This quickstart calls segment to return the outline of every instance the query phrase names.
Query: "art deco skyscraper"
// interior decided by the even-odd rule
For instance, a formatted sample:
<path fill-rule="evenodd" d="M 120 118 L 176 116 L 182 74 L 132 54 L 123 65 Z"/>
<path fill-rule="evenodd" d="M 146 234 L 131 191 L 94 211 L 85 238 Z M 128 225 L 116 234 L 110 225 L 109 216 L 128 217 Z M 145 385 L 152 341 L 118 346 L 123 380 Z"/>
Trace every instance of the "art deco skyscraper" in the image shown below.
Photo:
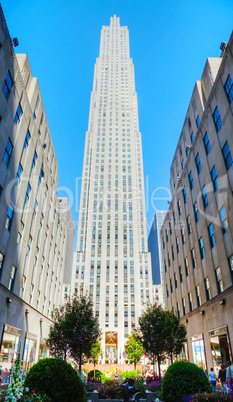
<path fill-rule="evenodd" d="M 110 19 L 110 26 L 103 26 L 101 34 L 100 53 L 95 65 L 93 88 L 91 95 L 89 124 L 86 136 L 83 169 L 77 249 L 75 261 L 76 266 L 75 287 L 79 295 L 88 291 L 93 301 L 96 316 L 98 316 L 103 333 L 103 346 L 105 361 L 123 362 L 125 340 L 128 334 L 137 324 L 137 320 L 152 297 L 151 262 L 147 247 L 147 239 L 141 135 L 139 131 L 137 99 L 134 76 L 134 66 L 129 54 L 129 35 L 127 27 L 121 27 L 119 18 L 115 16 Z"/>

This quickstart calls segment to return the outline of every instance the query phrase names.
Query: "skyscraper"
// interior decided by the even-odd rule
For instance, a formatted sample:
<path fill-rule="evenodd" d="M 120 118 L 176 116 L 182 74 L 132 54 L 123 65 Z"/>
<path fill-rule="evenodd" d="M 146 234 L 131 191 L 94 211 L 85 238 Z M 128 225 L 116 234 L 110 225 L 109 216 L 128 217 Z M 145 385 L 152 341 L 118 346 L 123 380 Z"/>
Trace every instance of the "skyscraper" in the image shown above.
<path fill-rule="evenodd" d="M 91 96 L 89 122 L 85 145 L 82 182 L 77 250 L 75 260 L 76 266 L 75 287 L 78 293 L 82 295 L 87 291 L 92 298 L 96 316 L 98 316 L 103 333 L 102 344 L 105 360 L 112 363 L 114 361 L 123 362 L 125 341 L 128 334 L 137 324 L 137 320 L 152 297 L 151 261 L 147 248 L 147 236 L 141 137 L 139 130 L 137 100 L 134 77 L 134 66 L 129 54 L 129 35 L 127 27 L 121 27 L 119 18 L 115 16 L 110 19 L 110 26 L 103 26 L 101 33 L 100 54 L 96 61 L 94 74 L 93 89 Z"/>

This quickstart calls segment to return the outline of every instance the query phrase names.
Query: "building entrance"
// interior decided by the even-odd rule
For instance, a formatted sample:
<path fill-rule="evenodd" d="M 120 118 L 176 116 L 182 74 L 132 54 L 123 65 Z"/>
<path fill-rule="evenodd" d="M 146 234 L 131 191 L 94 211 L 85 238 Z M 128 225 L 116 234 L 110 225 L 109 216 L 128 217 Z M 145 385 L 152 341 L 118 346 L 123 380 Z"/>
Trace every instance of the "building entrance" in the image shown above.
<path fill-rule="evenodd" d="M 212 356 L 213 364 L 214 368 L 219 370 L 220 368 L 220 363 L 227 367 L 227 362 L 230 360 L 231 356 L 230 344 L 228 334 L 227 326 L 223 327 L 222 327 L 215 330 L 209 331 L 210 341 Z"/>
<path fill-rule="evenodd" d="M 112 331 L 108 331 L 105 335 L 105 363 L 109 363 L 112 364 L 117 363 L 117 357 L 118 359 L 117 352 L 117 332 Z"/>

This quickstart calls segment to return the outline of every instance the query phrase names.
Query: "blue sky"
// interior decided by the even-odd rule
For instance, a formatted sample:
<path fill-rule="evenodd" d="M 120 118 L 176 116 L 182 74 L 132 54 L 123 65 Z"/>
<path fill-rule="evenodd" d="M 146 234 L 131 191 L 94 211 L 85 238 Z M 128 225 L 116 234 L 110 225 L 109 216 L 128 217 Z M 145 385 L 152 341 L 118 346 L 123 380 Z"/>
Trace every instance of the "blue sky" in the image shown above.
<path fill-rule="evenodd" d="M 153 191 L 162 187 L 169 188 L 169 179 L 170 167 L 193 89 L 195 81 L 201 78 L 202 71 L 207 57 L 219 57 L 221 52 L 219 48 L 221 41 L 228 41 L 233 28 L 233 0 L 181 0 L 116 0 L 55 0 L 5 0 L 1 2 L 11 36 L 18 38 L 20 44 L 16 52 L 27 52 L 33 75 L 38 78 L 53 141 L 59 165 L 59 186 L 66 186 L 75 194 L 76 177 L 81 177 L 85 136 L 88 125 L 89 107 L 95 60 L 99 53 L 100 33 L 102 25 L 109 25 L 111 16 L 115 14 L 120 17 L 121 25 L 128 25 L 130 37 L 130 52 L 134 62 L 136 86 L 138 97 L 140 130 L 142 134 L 144 170 L 150 185 L 147 189 L 148 221 L 153 217 L 154 213 L 150 200 Z M 156 201 L 155 206 L 159 209 L 167 208 L 167 201 Z M 166 191 L 158 190 L 155 197 L 168 196 Z M 74 221 L 78 220 L 75 204 L 72 209 Z M 59 195 L 65 194 L 60 191 Z"/>

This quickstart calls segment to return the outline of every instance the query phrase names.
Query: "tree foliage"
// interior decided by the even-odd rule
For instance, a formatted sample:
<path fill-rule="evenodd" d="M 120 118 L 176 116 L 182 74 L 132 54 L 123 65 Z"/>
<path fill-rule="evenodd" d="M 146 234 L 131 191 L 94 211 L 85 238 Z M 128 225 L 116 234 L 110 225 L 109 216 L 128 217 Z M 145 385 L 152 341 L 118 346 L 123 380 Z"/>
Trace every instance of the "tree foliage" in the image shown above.
<path fill-rule="evenodd" d="M 144 354 L 144 350 L 142 342 L 142 340 L 139 334 L 134 330 L 135 331 L 132 331 L 131 335 L 128 335 L 128 337 L 127 341 L 125 345 L 125 349 L 127 356 L 130 361 L 134 363 L 135 370 L 136 372 L 136 367 L 137 363 L 141 360 L 142 355 Z"/>
<path fill-rule="evenodd" d="M 173 362 L 173 355 L 177 356 L 182 350 L 184 343 L 186 340 L 186 335 L 187 331 L 185 326 L 181 323 L 179 318 L 171 311 L 167 311 L 165 312 L 166 318 L 166 329 L 165 346 L 165 350 L 169 357 L 171 361 L 172 364 Z"/>
<path fill-rule="evenodd" d="M 97 339 L 95 343 L 93 343 L 90 352 L 90 359 L 93 363 L 94 367 L 94 380 L 95 378 L 95 366 L 98 362 L 100 355 L 102 355 L 101 344 L 101 339 Z"/>
<path fill-rule="evenodd" d="M 54 324 L 50 331 L 49 337 L 46 344 L 49 346 L 52 356 L 57 357 L 61 357 L 62 354 L 65 359 L 68 350 L 70 355 L 79 365 L 79 370 L 81 373 L 81 366 L 86 357 L 90 356 L 91 347 L 97 340 L 101 334 L 99 327 L 98 318 L 94 316 L 91 299 L 87 296 L 75 297 L 68 299 L 67 303 L 59 309 L 56 309 L 53 314 Z"/>
<path fill-rule="evenodd" d="M 184 325 L 180 323 L 180 320 L 173 313 L 165 310 L 155 304 L 148 307 L 143 316 L 139 318 L 139 323 L 142 336 L 142 343 L 146 352 L 151 358 L 153 362 L 157 359 L 159 370 L 159 377 L 161 378 L 160 364 L 162 359 L 162 355 L 167 352 L 172 361 L 174 355 L 179 354 L 186 339 L 186 329 Z"/>

